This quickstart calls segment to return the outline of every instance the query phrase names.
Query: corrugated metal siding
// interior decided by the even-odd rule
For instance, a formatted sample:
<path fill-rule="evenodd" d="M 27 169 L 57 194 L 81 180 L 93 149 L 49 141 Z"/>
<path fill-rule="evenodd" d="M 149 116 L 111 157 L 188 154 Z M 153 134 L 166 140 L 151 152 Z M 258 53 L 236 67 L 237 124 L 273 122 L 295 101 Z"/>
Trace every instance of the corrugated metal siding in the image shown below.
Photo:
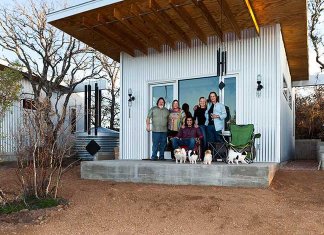
<path fill-rule="evenodd" d="M 16 101 L 13 105 L 9 111 L 5 114 L 4 118 L 1 123 L 0 132 L 3 136 L 3 138 L 0 138 L 0 153 L 11 154 L 15 151 L 15 139 L 18 131 L 20 127 L 20 122 L 22 114 L 22 105 L 20 101 Z M 27 82 L 27 80 L 22 80 L 22 86 L 23 88 L 21 97 L 28 97 L 32 93 L 32 89 L 30 83 Z"/>
<path fill-rule="evenodd" d="M 15 134 L 13 133 L 17 133 L 17 132 L 19 125 L 19 121 L 20 111 L 19 102 L 18 102 L 14 104 L 14 105 L 11 109 L 6 115 L 4 119 L 1 124 L 0 131 L 3 138 L 0 138 L 0 155 L 2 151 L 3 152 L 7 153 L 8 152 L 12 152 L 14 149 L 14 140 Z"/>
<path fill-rule="evenodd" d="M 23 113 L 22 103 L 23 102 L 19 101 L 14 103 L 12 107 L 6 114 L 4 118 L 0 124 L 0 133 L 2 133 L 5 138 L 0 138 L 0 154 L 10 155 L 14 154 L 15 150 L 15 138 L 20 127 L 20 123 Z M 83 131 L 83 99 L 77 94 L 72 94 L 69 103 L 69 107 L 75 107 L 77 110 L 77 131 Z M 31 85 L 27 80 L 22 80 L 22 89 L 20 97 L 21 99 L 28 98 L 33 98 L 32 94 L 33 92 Z M 69 125 L 69 112 L 68 110 L 65 125 Z M 56 102 L 53 100 L 56 99 L 56 94 L 52 98 L 52 102 Z M 63 104 L 63 100 L 61 100 L 59 106 L 60 108 Z"/>
<path fill-rule="evenodd" d="M 286 56 L 284 45 L 281 32 L 279 36 L 280 44 L 280 54 L 281 68 L 279 76 L 282 78 L 279 80 L 280 102 L 281 111 L 280 114 L 280 124 L 279 126 L 281 135 L 280 136 L 280 145 L 281 149 L 280 150 L 281 162 L 289 160 L 294 158 L 295 139 L 294 132 L 294 107 L 295 103 L 294 100 L 295 98 L 294 93 L 292 90 L 292 86 L 291 77 Z M 289 105 L 289 100 L 286 99 L 283 93 L 283 78 L 284 76 L 287 83 L 288 90 L 290 94 L 291 98 L 291 108 Z"/>
<path fill-rule="evenodd" d="M 84 97 L 82 93 L 75 93 L 70 96 L 70 98 L 67 109 L 66 118 L 64 124 L 65 127 L 71 126 L 71 108 L 76 109 L 76 131 L 84 131 Z M 65 100 L 65 95 L 61 97 L 60 98 L 58 104 L 59 109 L 64 106 L 63 105 Z M 53 94 L 52 99 L 52 104 L 55 105 L 55 104 L 57 97 L 58 99 L 57 94 Z M 55 115 L 54 118 L 58 118 Z"/>
<path fill-rule="evenodd" d="M 242 31 L 242 40 L 236 40 L 233 34 L 227 35 L 226 45 L 228 53 L 228 75 L 237 77 L 237 124 L 255 123 L 256 131 L 263 135 L 258 143 L 260 147 L 258 151 L 257 162 L 280 162 L 278 141 L 280 136 L 277 120 L 277 115 L 280 111 L 279 93 L 277 85 L 277 71 L 280 67 L 278 55 L 279 46 L 278 37 L 281 28 L 277 25 L 262 28 L 259 37 L 255 36 L 254 29 Z M 193 46 L 188 48 L 180 42 L 176 52 L 165 46 L 163 54 L 150 51 L 148 56 L 131 57 L 126 54 L 122 54 L 122 84 L 121 141 L 122 159 L 141 159 L 149 156 L 149 149 L 148 134 L 145 129 L 145 120 L 149 107 L 149 83 L 172 81 L 195 77 L 216 76 L 216 53 L 220 41 L 215 37 L 210 37 L 207 47 L 197 40 L 193 40 Z M 264 87 L 260 98 L 256 98 L 256 82 L 258 73 L 262 75 L 262 83 Z M 127 92 L 130 87 L 136 99 L 132 107 L 128 109 Z"/>

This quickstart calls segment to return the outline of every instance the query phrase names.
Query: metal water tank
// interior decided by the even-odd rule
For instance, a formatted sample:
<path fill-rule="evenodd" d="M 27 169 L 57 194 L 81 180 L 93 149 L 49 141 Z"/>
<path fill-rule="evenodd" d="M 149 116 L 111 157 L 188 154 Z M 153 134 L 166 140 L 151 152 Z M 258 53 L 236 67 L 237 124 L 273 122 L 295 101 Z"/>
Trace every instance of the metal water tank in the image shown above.
<path fill-rule="evenodd" d="M 97 137 L 95 134 L 95 129 L 91 127 L 91 133 L 89 136 L 87 132 L 75 132 L 75 151 L 78 157 L 84 160 L 103 160 L 114 159 L 114 148 L 119 146 L 119 132 L 102 127 L 98 127 L 97 131 Z M 86 150 L 86 146 L 93 140 L 101 147 L 97 154 L 92 155 Z"/>

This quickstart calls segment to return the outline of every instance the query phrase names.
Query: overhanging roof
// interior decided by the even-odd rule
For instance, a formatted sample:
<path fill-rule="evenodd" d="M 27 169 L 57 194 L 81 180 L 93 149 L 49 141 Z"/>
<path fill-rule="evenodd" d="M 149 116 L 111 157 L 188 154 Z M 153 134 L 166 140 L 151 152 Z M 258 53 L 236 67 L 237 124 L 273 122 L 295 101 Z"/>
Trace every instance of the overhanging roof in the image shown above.
<path fill-rule="evenodd" d="M 189 47 L 192 38 L 198 38 L 205 44 L 208 36 L 216 35 L 221 38 L 224 33 L 235 32 L 239 39 L 241 30 L 251 28 L 255 26 L 245 0 L 127 0 L 100 0 L 89 2 L 49 14 L 48 18 L 51 24 L 119 62 L 121 50 L 133 56 L 136 50 L 146 54 L 148 48 L 153 48 L 157 51 L 161 51 L 161 46 L 166 44 L 175 49 L 175 43 L 180 41 L 186 43 Z M 308 80 L 308 57 L 307 34 L 307 7 L 306 0 L 291 0 L 287 1 L 269 0 L 251 0 L 251 6 L 259 26 L 263 26 L 280 23 L 291 75 L 293 81 Z"/>

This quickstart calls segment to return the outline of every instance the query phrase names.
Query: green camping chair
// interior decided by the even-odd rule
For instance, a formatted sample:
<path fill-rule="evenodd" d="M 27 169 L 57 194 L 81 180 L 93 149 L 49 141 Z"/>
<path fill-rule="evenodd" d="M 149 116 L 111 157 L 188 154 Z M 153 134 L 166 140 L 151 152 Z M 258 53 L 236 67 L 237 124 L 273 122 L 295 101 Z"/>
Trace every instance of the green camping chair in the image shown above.
<path fill-rule="evenodd" d="M 227 143 L 228 149 L 232 148 L 235 151 L 241 153 L 245 152 L 248 154 L 247 155 L 246 159 L 248 163 L 252 163 L 256 156 L 255 143 L 255 139 L 261 137 L 261 133 L 255 134 L 254 133 L 254 125 L 252 124 L 242 125 L 230 124 L 229 128 L 231 133 L 231 138 L 229 139 L 230 141 L 225 140 Z"/>

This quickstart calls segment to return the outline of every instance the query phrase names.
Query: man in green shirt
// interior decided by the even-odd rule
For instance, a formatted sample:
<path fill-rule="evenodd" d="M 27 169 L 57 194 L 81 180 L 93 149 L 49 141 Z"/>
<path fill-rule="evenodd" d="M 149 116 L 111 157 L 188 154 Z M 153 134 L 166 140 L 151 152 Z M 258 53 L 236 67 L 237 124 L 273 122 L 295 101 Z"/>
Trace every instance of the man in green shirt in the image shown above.
<path fill-rule="evenodd" d="M 157 102 L 156 106 L 155 106 L 150 109 L 146 119 L 146 129 L 148 132 L 151 131 L 150 126 L 150 120 L 152 120 L 152 142 L 153 140 L 152 153 L 151 160 L 157 160 L 157 153 L 159 150 L 159 160 L 164 160 L 164 152 L 167 142 L 167 125 L 169 113 L 169 110 L 164 107 L 165 105 L 165 100 L 161 97 L 160 97 Z"/>

